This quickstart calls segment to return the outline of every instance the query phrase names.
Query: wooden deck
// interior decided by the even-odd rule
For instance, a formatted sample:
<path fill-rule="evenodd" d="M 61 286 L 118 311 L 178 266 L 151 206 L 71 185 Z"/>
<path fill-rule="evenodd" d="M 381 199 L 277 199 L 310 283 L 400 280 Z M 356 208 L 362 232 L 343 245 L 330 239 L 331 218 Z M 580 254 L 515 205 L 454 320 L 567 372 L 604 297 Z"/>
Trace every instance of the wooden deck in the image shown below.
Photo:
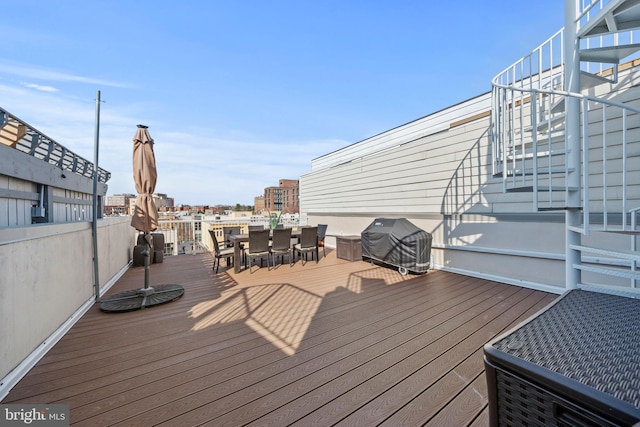
<path fill-rule="evenodd" d="M 84 426 L 133 425 L 285 426 L 373 425 L 398 426 L 487 426 L 487 395 L 481 347 L 493 337 L 551 302 L 556 295 L 439 271 L 420 276 L 401 276 L 394 270 L 361 262 L 337 260 L 333 250 L 317 263 L 282 265 L 270 271 L 265 268 L 236 273 L 222 265 L 219 274 L 213 275 L 211 255 L 165 257 L 164 263 L 151 265 L 150 284 L 178 283 L 185 287 L 185 295 L 172 303 L 128 313 L 102 313 L 96 304 L 1 402 L 66 403 L 71 407 L 71 424 Z M 130 269 L 108 293 L 143 287 L 144 269 Z"/>

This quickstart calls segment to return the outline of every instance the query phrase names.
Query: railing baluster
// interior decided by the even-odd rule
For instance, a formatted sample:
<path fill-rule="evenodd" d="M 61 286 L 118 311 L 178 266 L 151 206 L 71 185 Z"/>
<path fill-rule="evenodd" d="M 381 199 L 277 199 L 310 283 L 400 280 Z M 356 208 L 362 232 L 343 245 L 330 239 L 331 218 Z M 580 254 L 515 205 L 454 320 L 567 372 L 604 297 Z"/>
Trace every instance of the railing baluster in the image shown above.
<path fill-rule="evenodd" d="M 637 224 L 637 212 L 640 211 L 640 207 L 632 209 L 628 212 L 631 216 L 631 230 L 636 230 Z M 630 238 L 631 240 L 631 250 L 635 252 L 637 249 L 637 240 L 638 236 L 632 233 Z M 637 269 L 637 261 L 632 260 L 631 267 L 632 272 L 636 273 Z M 631 283 L 631 287 L 636 289 L 637 285 L 637 280 L 632 278 Z M 625 211 L 625 217 L 627 212 Z"/>
<path fill-rule="evenodd" d="M 533 183 L 533 206 L 536 211 L 539 207 L 538 182 L 538 159 L 537 152 L 538 148 L 537 143 L 537 138 L 538 134 L 537 129 L 537 93 L 534 89 L 531 93 L 531 113 L 532 121 L 531 119 L 532 131 L 532 148 L 533 154 L 532 163 L 533 173 L 532 177 Z"/>
<path fill-rule="evenodd" d="M 603 226 L 604 230 L 608 230 L 608 219 L 609 211 L 608 213 L 607 190 L 607 135 L 606 114 L 607 108 L 606 104 L 602 104 L 602 183 L 603 191 L 602 189 L 603 205 Z"/>
<path fill-rule="evenodd" d="M 622 204 L 623 204 L 622 211 L 623 218 L 622 223 L 622 230 L 625 231 L 627 230 L 627 213 L 628 209 L 627 202 L 627 158 L 627 113 L 625 109 L 622 112 L 622 179 L 622 193 L 623 197 Z"/>
<path fill-rule="evenodd" d="M 583 107 L 582 108 L 583 117 L 582 124 L 582 152 L 583 156 L 581 172 L 582 172 L 582 186 L 583 224 L 583 233 L 588 235 L 590 228 L 590 206 L 588 194 L 589 192 L 589 153 L 588 112 L 589 106 L 587 98 L 583 98 L 582 103 Z M 568 174 L 568 169 L 565 163 L 565 174 Z"/>

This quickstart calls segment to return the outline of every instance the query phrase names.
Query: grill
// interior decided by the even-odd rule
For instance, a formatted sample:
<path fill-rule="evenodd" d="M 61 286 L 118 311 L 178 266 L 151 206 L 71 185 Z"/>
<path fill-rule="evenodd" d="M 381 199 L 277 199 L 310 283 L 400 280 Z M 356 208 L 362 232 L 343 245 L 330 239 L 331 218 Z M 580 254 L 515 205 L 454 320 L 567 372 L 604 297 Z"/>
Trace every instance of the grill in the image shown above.
<path fill-rule="evenodd" d="M 362 251 L 362 257 L 376 260 L 389 265 L 397 267 L 401 274 L 406 274 L 410 271 L 416 273 L 426 273 L 430 266 L 430 258 L 432 238 L 431 234 L 417 227 L 405 218 L 392 219 L 388 218 L 377 218 L 361 233 Z"/>

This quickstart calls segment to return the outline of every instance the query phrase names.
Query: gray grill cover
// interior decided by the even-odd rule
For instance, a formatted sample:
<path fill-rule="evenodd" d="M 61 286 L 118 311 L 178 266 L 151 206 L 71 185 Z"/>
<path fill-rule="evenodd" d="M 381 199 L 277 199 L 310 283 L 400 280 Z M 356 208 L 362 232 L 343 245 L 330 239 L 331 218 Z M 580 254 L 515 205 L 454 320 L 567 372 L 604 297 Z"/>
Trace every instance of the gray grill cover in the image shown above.
<path fill-rule="evenodd" d="M 404 267 L 411 272 L 424 273 L 429 269 L 432 238 L 431 234 L 417 227 L 405 218 L 392 219 L 388 218 L 378 218 L 361 233 L 362 251 L 362 256 L 399 267 Z"/>

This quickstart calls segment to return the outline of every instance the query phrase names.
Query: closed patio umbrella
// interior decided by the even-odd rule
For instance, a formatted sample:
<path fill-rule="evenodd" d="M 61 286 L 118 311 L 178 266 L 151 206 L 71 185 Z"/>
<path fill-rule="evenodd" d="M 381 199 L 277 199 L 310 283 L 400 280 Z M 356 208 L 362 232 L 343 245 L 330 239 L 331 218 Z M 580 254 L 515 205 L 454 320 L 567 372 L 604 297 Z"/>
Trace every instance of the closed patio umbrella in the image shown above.
<path fill-rule="evenodd" d="M 149 287 L 149 259 L 151 255 L 151 237 L 150 233 L 158 228 L 158 213 L 152 195 L 155 190 L 157 175 L 155 156 L 153 146 L 154 142 L 148 131 L 148 126 L 139 125 L 133 140 L 133 173 L 136 190 L 138 194 L 135 203 L 135 209 L 132 215 L 131 225 L 137 230 L 144 233 L 146 249 L 142 252 L 145 258 L 145 274 L 144 285 L 142 289 L 127 291 L 104 299 L 100 305 L 100 310 L 114 312 L 135 310 L 172 301 L 180 297 L 184 292 L 182 286 L 172 284 Z"/>
<path fill-rule="evenodd" d="M 157 178 L 157 174 L 155 158 L 153 146 L 154 142 L 149 133 L 147 126 L 139 125 L 133 140 L 133 173 L 136 190 L 138 194 L 135 201 L 135 209 L 132 218 L 131 225 L 137 230 L 146 233 L 148 233 L 156 230 L 158 225 L 158 213 L 152 195 L 155 190 Z"/>

